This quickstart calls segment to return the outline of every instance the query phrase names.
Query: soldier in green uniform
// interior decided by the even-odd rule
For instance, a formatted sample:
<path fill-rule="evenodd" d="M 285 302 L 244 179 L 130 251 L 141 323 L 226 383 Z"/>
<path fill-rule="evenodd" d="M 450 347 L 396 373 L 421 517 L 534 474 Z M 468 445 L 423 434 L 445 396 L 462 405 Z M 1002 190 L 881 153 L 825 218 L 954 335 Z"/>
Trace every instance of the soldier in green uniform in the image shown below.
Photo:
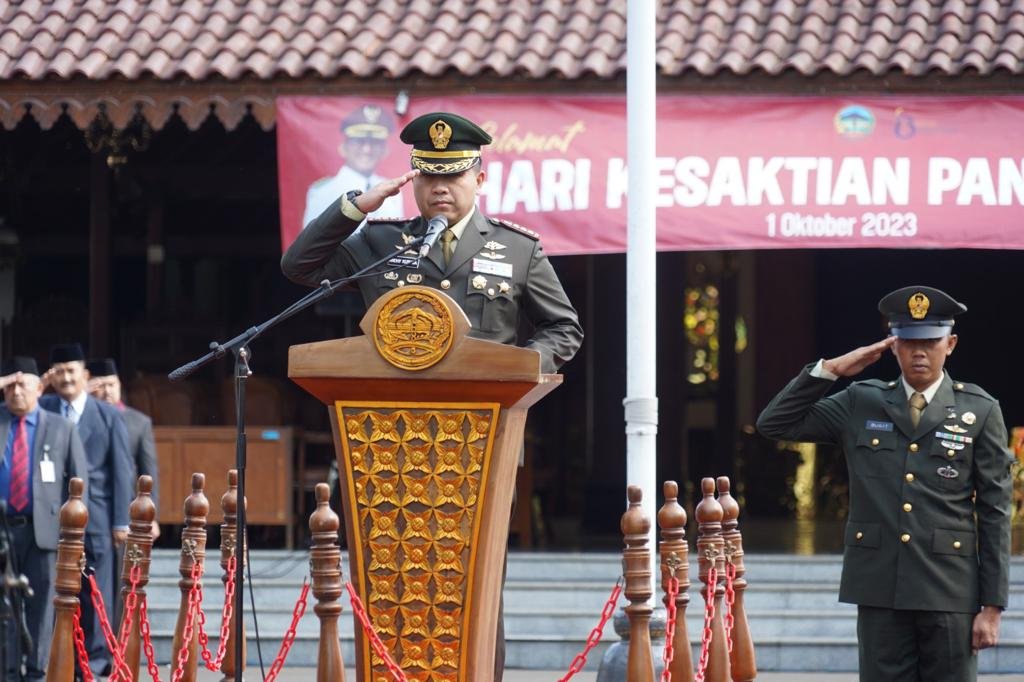
<path fill-rule="evenodd" d="M 955 317 L 967 308 L 940 290 L 913 285 L 888 294 L 879 303 L 879 311 L 887 317 L 891 335 L 884 340 L 808 366 L 775 397 L 757 419 L 759 432 L 773 439 L 841 444 L 846 456 L 850 482 L 850 506 L 839 600 L 857 604 L 861 682 L 963 682 L 976 679 L 977 651 L 997 644 L 1002 610 L 1007 606 L 1012 486 L 1007 432 L 998 402 L 978 386 L 953 380 L 943 367 L 958 342 L 952 331 Z M 837 378 L 855 376 L 888 351 L 895 353 L 902 375 L 894 381 L 861 380 L 825 398 Z"/>
<path fill-rule="evenodd" d="M 381 273 L 358 282 L 366 305 L 387 292 L 407 284 L 419 284 L 443 290 L 463 307 L 472 325 L 470 336 L 510 344 L 519 343 L 540 352 L 542 372 L 554 372 L 576 354 L 584 336 L 576 314 L 541 246 L 537 233 L 508 221 L 485 217 L 474 203 L 485 178 L 479 148 L 491 142 L 490 135 L 468 120 L 451 113 L 431 113 L 416 118 L 403 129 L 400 140 L 413 146 L 410 173 L 375 185 L 364 193 L 353 188 L 307 225 L 282 257 L 282 270 L 290 280 L 311 286 L 352 273 L 390 253 L 396 254 Z M 355 230 L 364 218 L 411 181 L 420 216 L 411 220 L 369 220 L 363 229 Z M 448 228 L 424 259 L 398 254 L 400 248 L 425 232 L 428 219 L 441 215 L 448 220 Z M 523 340 L 517 335 L 526 321 L 531 335 Z"/>
<path fill-rule="evenodd" d="M 410 173 L 379 183 L 364 193 L 354 188 L 310 222 L 282 257 L 282 271 L 290 280 L 313 287 L 325 280 L 349 275 L 389 254 L 396 254 L 378 275 L 361 279 L 359 285 L 366 305 L 397 287 L 414 284 L 436 287 L 451 296 L 465 311 L 471 323 L 470 337 L 523 346 L 539 351 L 541 372 L 554 373 L 577 353 L 584 335 L 575 311 L 540 244 L 538 233 L 514 223 L 484 216 L 476 206 L 475 199 L 485 180 L 480 147 L 491 143 L 491 137 L 472 122 L 455 114 L 440 112 L 417 117 L 404 128 L 399 138 L 412 146 Z M 411 181 L 420 216 L 411 220 L 368 220 L 363 228 L 356 230 L 364 218 Z M 449 226 L 423 259 L 398 251 L 426 230 L 428 220 L 444 215 Z M 493 682 L 501 681 L 504 665 L 504 621 L 499 617 Z M 529 337 L 519 338 L 525 322 Z"/>

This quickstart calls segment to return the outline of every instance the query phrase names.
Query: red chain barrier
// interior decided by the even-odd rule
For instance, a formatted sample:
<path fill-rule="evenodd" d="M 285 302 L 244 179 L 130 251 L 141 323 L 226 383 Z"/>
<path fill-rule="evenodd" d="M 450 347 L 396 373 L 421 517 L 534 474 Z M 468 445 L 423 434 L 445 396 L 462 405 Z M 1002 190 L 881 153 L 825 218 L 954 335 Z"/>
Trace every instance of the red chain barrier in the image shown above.
<path fill-rule="evenodd" d="M 192 584 L 188 596 L 188 601 L 181 648 L 177 656 L 176 666 L 171 678 L 172 682 L 179 682 L 184 675 L 185 668 L 189 655 L 189 648 L 192 640 L 195 635 L 195 625 L 196 615 L 200 610 L 199 602 L 201 587 L 202 563 L 194 562 L 191 569 L 190 577 Z"/>
<path fill-rule="evenodd" d="M 143 599 L 139 607 L 139 619 L 140 631 L 142 638 L 143 648 L 146 656 L 148 671 L 154 682 L 160 682 L 159 669 L 156 663 L 156 659 L 152 642 L 150 624 L 148 617 L 147 599 Z"/>
<path fill-rule="evenodd" d="M 705 615 L 702 637 L 702 647 L 699 660 L 698 669 L 695 675 L 694 682 L 704 682 L 710 651 L 710 646 L 713 634 L 711 626 L 715 612 L 715 594 L 717 587 L 717 568 L 713 566 L 709 569 L 707 583 Z"/>
<path fill-rule="evenodd" d="M 733 607 L 735 600 L 734 582 L 736 577 L 736 567 L 727 557 L 726 570 L 726 581 L 725 598 L 723 618 L 724 618 L 724 631 L 728 652 L 732 653 L 733 647 L 732 633 L 734 625 Z"/>
<path fill-rule="evenodd" d="M 588 655 L 601 639 L 605 625 L 614 613 L 615 607 L 623 588 L 623 578 L 619 577 L 602 611 L 598 625 L 593 629 L 588 637 L 583 649 L 573 660 L 565 676 L 560 678 L 559 682 L 565 682 L 571 678 L 584 667 Z"/>
<path fill-rule="evenodd" d="M 125 599 L 124 616 L 119 631 L 118 637 L 120 641 L 118 653 L 123 662 L 131 632 L 133 614 L 137 608 L 138 600 L 137 588 L 141 580 L 141 565 L 136 563 L 131 566 L 129 576 L 130 590 Z M 122 670 L 115 666 L 109 678 L 109 682 L 119 682 L 122 678 Z M 133 677 L 126 661 L 124 671 L 127 676 L 123 678 L 127 682 L 132 682 Z"/>
<path fill-rule="evenodd" d="M 264 682 L 274 682 L 283 666 L 293 644 L 296 636 L 296 631 L 298 623 L 304 614 L 307 606 L 307 599 L 311 584 L 306 580 L 304 580 L 302 591 L 294 609 L 291 623 L 281 643 L 278 654 L 274 661 Z"/>
<path fill-rule="evenodd" d="M 371 646 L 376 654 L 388 668 L 394 679 L 398 682 L 409 682 L 402 670 L 394 661 L 372 626 L 363 604 L 351 582 L 346 582 L 346 588 L 349 593 L 353 611 L 362 625 L 363 630 L 370 642 Z"/>
<path fill-rule="evenodd" d="M 670 665 L 674 658 L 674 637 L 677 620 L 677 609 L 676 600 L 679 590 L 679 579 L 673 574 L 669 580 L 666 603 L 666 630 L 665 635 L 666 639 L 663 657 L 664 667 L 659 682 L 671 682 L 671 677 Z"/>
<path fill-rule="evenodd" d="M 84 632 L 81 625 L 80 618 L 81 610 L 79 605 L 76 609 L 73 615 L 73 634 L 74 644 L 76 649 L 83 682 L 94 682 L 94 678 L 89 665 L 89 660 L 84 639 Z"/>
<path fill-rule="evenodd" d="M 235 572 L 236 560 L 235 556 L 230 556 L 226 569 L 228 578 L 225 584 L 225 600 L 222 610 L 222 622 L 220 630 L 220 638 L 216 656 L 212 655 L 208 648 L 209 639 L 205 629 L 206 614 L 200 609 L 198 615 L 198 635 L 201 655 L 207 669 L 213 672 L 219 672 L 226 654 L 229 639 L 235 589 Z M 202 587 L 200 588 L 200 603 L 203 599 Z"/>
<path fill-rule="evenodd" d="M 90 573 L 87 577 L 90 587 L 90 597 L 99 620 L 100 628 L 112 657 L 112 666 L 117 675 L 123 675 L 126 680 L 132 679 L 132 675 L 123 657 L 125 646 L 118 643 L 108 619 L 102 594 L 94 575 Z"/>

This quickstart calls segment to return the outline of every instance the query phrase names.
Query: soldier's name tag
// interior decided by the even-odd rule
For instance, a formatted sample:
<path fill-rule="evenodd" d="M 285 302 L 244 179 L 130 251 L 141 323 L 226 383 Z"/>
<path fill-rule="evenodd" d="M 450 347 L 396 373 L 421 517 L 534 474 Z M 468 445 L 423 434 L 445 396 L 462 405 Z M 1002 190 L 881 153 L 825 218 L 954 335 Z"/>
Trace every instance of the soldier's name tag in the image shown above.
<path fill-rule="evenodd" d="M 889 422 L 871 420 L 867 420 L 865 429 L 871 431 L 878 431 L 893 432 L 893 423 Z"/>
<path fill-rule="evenodd" d="M 419 268 L 419 259 L 414 256 L 394 256 L 387 261 L 387 265 L 394 267 L 398 267 Z"/>
<path fill-rule="evenodd" d="M 935 437 L 941 440 L 956 442 L 959 443 L 970 444 L 974 441 L 972 437 L 938 431 L 935 433 Z"/>
<path fill-rule="evenodd" d="M 472 265 L 472 271 L 475 272 L 494 275 L 505 278 L 512 278 L 513 274 L 513 267 L 511 263 L 503 263 L 491 261 L 479 258 L 473 258 Z"/>
<path fill-rule="evenodd" d="M 40 480 L 44 483 L 55 483 L 56 481 L 54 464 L 52 460 L 46 459 L 40 461 Z"/>

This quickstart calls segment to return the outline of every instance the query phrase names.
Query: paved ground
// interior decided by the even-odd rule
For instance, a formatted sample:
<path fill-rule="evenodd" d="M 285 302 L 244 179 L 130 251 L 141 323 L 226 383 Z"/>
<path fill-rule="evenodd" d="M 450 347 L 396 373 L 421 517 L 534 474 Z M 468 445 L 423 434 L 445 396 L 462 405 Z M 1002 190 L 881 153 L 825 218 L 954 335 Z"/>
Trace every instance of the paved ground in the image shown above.
<path fill-rule="evenodd" d="M 796 673 L 777 672 L 758 674 L 757 682 L 857 682 L 858 676 L 854 673 L 833 674 L 815 673 Z M 556 682 L 564 675 L 566 671 L 538 671 L 510 670 L 505 673 L 503 682 Z M 277 679 L 283 682 L 311 682 L 316 679 L 315 670 L 308 668 L 288 669 L 287 665 Z M 979 682 L 1024 682 L 1024 673 L 1014 675 L 982 675 L 978 677 Z M 572 677 L 574 682 L 595 682 L 597 673 L 585 672 Z M 198 677 L 198 682 L 219 682 L 221 675 L 201 671 Z M 353 670 L 347 670 L 346 675 L 346 682 L 354 682 L 356 678 Z M 258 668 L 255 674 L 246 675 L 248 680 L 260 680 Z"/>

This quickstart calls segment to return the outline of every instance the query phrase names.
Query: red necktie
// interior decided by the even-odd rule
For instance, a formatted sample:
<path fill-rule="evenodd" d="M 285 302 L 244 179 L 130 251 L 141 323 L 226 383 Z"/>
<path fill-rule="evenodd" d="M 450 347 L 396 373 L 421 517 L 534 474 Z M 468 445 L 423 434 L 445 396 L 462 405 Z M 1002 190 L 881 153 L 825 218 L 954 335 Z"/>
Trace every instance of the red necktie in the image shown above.
<path fill-rule="evenodd" d="M 18 420 L 12 452 L 12 462 L 8 504 L 13 511 L 20 512 L 28 506 L 28 481 L 29 467 L 28 444 L 26 421 L 26 417 L 22 416 Z"/>

